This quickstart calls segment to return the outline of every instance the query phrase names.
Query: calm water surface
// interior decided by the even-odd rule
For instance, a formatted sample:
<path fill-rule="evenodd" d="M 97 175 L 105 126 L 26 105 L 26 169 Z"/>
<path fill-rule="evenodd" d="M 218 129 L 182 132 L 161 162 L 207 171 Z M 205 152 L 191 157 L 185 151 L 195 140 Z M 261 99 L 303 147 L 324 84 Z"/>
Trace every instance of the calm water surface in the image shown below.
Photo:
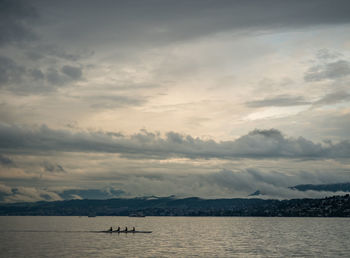
<path fill-rule="evenodd" d="M 240 217 L 151 217 L 141 218 L 119 217 L 27 217 L 0 217 L 0 257 L 350 257 L 350 219 L 342 218 L 262 218 Z M 107 229 L 111 226 L 118 227 L 135 226 L 137 230 L 149 230 L 154 232 L 150 234 L 116 234 L 96 233 L 90 232 Z"/>

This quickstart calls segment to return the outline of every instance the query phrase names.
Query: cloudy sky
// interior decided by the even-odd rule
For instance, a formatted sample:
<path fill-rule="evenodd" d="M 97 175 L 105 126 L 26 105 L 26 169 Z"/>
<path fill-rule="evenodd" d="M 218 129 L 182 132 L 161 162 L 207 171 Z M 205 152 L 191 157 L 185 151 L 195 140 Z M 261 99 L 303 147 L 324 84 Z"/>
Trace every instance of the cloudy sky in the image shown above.
<path fill-rule="evenodd" d="M 70 192 L 74 198 L 84 198 L 83 194 L 93 190 L 109 196 L 196 196 L 208 198 L 227 197 L 246 197 L 257 190 L 271 198 L 319 197 L 327 193 L 301 192 L 287 188 L 299 184 L 320 184 L 350 182 L 350 3 L 346 0 L 249 0 L 215 0 L 78 1 L 35 1 L 0 0 L 0 202 L 48 200 L 61 200 Z"/>

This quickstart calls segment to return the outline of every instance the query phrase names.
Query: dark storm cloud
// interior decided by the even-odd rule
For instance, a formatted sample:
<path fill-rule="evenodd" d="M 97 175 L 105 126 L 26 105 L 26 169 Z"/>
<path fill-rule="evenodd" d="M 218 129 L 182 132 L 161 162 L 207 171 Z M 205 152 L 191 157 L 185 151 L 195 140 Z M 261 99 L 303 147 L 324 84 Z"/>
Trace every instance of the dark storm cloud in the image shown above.
<path fill-rule="evenodd" d="M 183 135 L 173 132 L 169 132 L 163 137 L 159 134 L 142 131 L 129 137 L 114 135 L 102 132 L 72 132 L 65 130 L 54 130 L 44 126 L 34 129 L 27 129 L 23 127 L 5 125 L 0 124 L 0 150 L 7 153 L 40 152 L 94 152 L 117 153 L 129 158 L 158 158 L 163 159 L 173 157 L 202 158 L 218 158 L 223 159 L 246 158 L 260 159 L 263 158 L 295 158 L 310 159 L 317 158 L 321 159 L 326 158 L 350 158 L 350 141 L 344 141 L 334 144 L 322 145 L 308 140 L 302 137 L 296 138 L 287 138 L 278 131 L 274 129 L 268 130 L 255 130 L 246 135 L 241 137 L 234 141 L 228 141 L 216 142 L 212 140 L 203 140 L 199 138 L 194 138 L 188 135 Z"/>
<path fill-rule="evenodd" d="M 346 60 L 339 60 L 337 61 L 328 63 L 321 65 L 317 65 L 310 68 L 306 73 L 304 77 L 305 81 L 309 82 L 316 81 L 320 81 L 326 79 L 336 79 L 344 77 L 350 75 L 350 63 Z"/>
<path fill-rule="evenodd" d="M 303 98 L 304 97 L 298 96 L 297 96 L 280 95 L 272 98 L 267 98 L 260 100 L 245 102 L 246 106 L 251 107 L 265 107 L 274 106 L 281 107 L 288 106 L 307 105 L 311 103 L 307 101 Z"/>
<path fill-rule="evenodd" d="M 36 37 L 30 26 L 30 25 L 38 19 L 38 15 L 36 10 L 27 1 L 11 0 L 0 0 L 0 46 L 13 43 L 21 43 L 26 41 L 35 39 Z"/>

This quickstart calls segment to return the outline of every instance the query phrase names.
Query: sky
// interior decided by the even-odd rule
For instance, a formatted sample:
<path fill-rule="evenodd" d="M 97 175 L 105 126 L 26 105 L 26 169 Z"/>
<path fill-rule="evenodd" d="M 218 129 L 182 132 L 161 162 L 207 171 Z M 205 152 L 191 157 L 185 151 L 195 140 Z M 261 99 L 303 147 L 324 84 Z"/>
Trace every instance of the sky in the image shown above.
<path fill-rule="evenodd" d="M 0 0 L 0 202 L 49 201 L 71 198 L 81 199 L 94 194 L 105 197 L 174 196 L 178 197 L 227 198 L 246 197 L 258 190 L 267 198 L 317 198 L 331 194 L 312 191 L 302 192 L 288 188 L 300 184 L 324 184 L 350 182 L 350 2 L 346 0 L 230 0 L 202 0 L 88 1 Z"/>

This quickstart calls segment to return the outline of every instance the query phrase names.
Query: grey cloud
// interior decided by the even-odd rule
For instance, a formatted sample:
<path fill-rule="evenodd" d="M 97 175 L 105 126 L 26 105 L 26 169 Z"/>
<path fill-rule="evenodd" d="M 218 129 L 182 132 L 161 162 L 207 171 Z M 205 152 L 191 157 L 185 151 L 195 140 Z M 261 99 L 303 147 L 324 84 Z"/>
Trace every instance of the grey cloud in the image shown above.
<path fill-rule="evenodd" d="M 75 62 L 83 58 L 85 58 L 93 55 L 93 51 L 91 51 L 80 49 L 73 52 L 69 51 L 57 46 L 49 44 L 42 44 L 39 42 L 35 42 L 38 44 L 32 45 L 28 45 L 26 50 L 25 55 L 28 59 L 32 61 L 36 61 L 41 60 L 45 58 L 50 58 L 56 60 L 64 60 L 72 62 Z"/>
<path fill-rule="evenodd" d="M 248 107 L 256 108 L 265 107 L 285 107 L 289 106 L 308 105 L 316 106 L 333 104 L 341 102 L 350 100 L 350 94 L 345 91 L 338 91 L 327 94 L 320 99 L 316 101 L 308 101 L 304 98 L 300 96 L 279 95 L 275 97 L 252 101 L 247 102 L 244 104 Z"/>
<path fill-rule="evenodd" d="M 0 202 L 6 203 L 21 202 L 51 201 L 63 200 L 78 199 L 109 199 L 124 196 L 125 192 L 121 190 L 117 189 L 108 188 L 104 189 L 67 189 L 59 191 L 60 190 L 51 190 L 43 188 L 31 187 L 25 187 L 21 186 L 17 187 L 11 187 L 0 183 Z"/>
<path fill-rule="evenodd" d="M 286 128 L 287 131 L 289 128 L 297 134 L 301 134 L 308 138 L 316 139 L 314 138 L 323 139 L 327 139 L 340 140 L 349 139 L 350 125 L 350 114 L 345 112 L 340 112 L 335 108 L 327 108 L 327 112 L 317 112 L 317 110 L 310 109 L 304 112 L 304 116 L 302 117 L 295 116 L 293 119 L 299 124 L 301 124 L 304 126 L 296 127 L 291 127 L 291 122 L 290 118 L 285 118 L 281 126 L 282 128 Z M 270 123 L 269 121 L 266 123 Z"/>
<path fill-rule="evenodd" d="M 0 0 L 0 46 L 13 43 L 21 43 L 26 41 L 35 39 L 36 36 L 32 29 L 30 25 L 34 23 L 38 20 L 38 14 L 34 7 L 29 4 L 28 1 L 8 0 Z"/>
<path fill-rule="evenodd" d="M 261 100 L 250 101 L 245 103 L 247 107 L 265 107 L 274 106 L 281 107 L 288 106 L 307 105 L 312 103 L 310 102 L 305 100 L 303 97 L 299 96 L 280 95 L 275 97 L 270 98 L 266 98 Z"/>
<path fill-rule="evenodd" d="M 53 201 L 62 200 L 62 199 L 57 193 L 45 189 L 41 189 L 33 187 L 17 187 L 13 188 L 2 184 L 0 184 L 0 202 L 12 203 L 13 202 L 25 202 L 48 201 Z"/>
<path fill-rule="evenodd" d="M 306 73 L 304 77 L 304 80 L 308 82 L 316 81 L 320 81 L 326 79 L 336 79 L 344 77 L 350 75 L 350 64 L 348 61 L 344 60 L 339 60 L 337 61 L 328 63 L 321 65 L 317 65 L 310 68 Z"/>
<path fill-rule="evenodd" d="M 0 156 L 0 164 L 7 166 L 11 165 L 15 164 L 14 163 L 11 159 L 5 156 L 1 155 Z"/>
<path fill-rule="evenodd" d="M 129 106 L 139 106 L 145 103 L 146 103 L 146 99 L 141 97 L 117 96 L 118 95 L 116 95 L 114 96 L 99 96 L 87 97 L 87 98 L 91 104 L 90 107 L 98 109 L 111 109 Z"/>
<path fill-rule="evenodd" d="M 73 53 L 54 45 L 45 45 L 39 44 L 37 47 L 32 49 L 28 54 L 34 57 L 35 59 L 36 54 L 42 55 L 41 56 L 41 58 L 45 56 L 58 58 L 70 61 L 76 61 L 86 56 L 89 56 L 93 53 L 82 50 L 78 50 L 77 52 Z"/>
<path fill-rule="evenodd" d="M 14 93 L 19 94 L 24 94 L 43 93 L 55 90 L 58 86 L 63 86 L 73 81 L 80 80 L 82 73 L 81 69 L 71 66 L 66 65 L 62 67 L 62 72 L 58 71 L 56 68 L 52 67 L 49 68 L 45 71 L 39 68 L 31 68 L 31 66 L 25 67 L 16 63 L 16 62 L 9 58 L 4 56 L 0 56 L 0 88 L 4 88 Z"/>
<path fill-rule="evenodd" d="M 190 196 L 196 196 L 208 198 L 223 197 L 246 197 L 253 192 L 259 190 L 267 198 L 305 198 L 310 197 L 314 198 L 324 196 L 334 195 L 334 193 L 322 192 L 301 192 L 290 189 L 288 187 L 307 182 L 312 184 L 342 182 L 349 181 L 349 176 L 347 171 L 333 171 L 330 173 L 327 171 L 314 171 L 310 172 L 306 171 L 294 171 L 292 175 L 287 173 L 283 169 L 279 171 L 273 171 L 251 167 L 253 168 L 229 170 L 231 169 L 223 169 L 216 172 L 200 173 L 188 173 L 184 174 L 180 173 L 174 174 L 158 173 L 140 175 L 131 173 L 118 178 L 118 188 L 129 194 L 129 196 L 140 196 L 151 195 L 162 196 L 175 195 L 179 197 Z M 111 181 L 115 178 L 111 174 Z"/>
<path fill-rule="evenodd" d="M 20 65 L 10 58 L 5 56 L 0 56 L 0 87 L 5 88 L 13 93 L 22 94 L 42 93 L 55 90 L 59 86 L 63 86 L 71 82 L 83 79 L 82 78 L 82 68 L 69 65 L 64 65 L 60 68 L 61 64 L 53 65 L 52 64 L 46 69 L 44 64 L 41 67 L 34 63 L 30 64 L 27 63 L 26 66 Z"/>
<path fill-rule="evenodd" d="M 14 61 L 8 58 L 4 57 L 0 57 L 0 82 L 1 86 L 14 93 L 19 94 L 35 94 L 39 93 L 41 94 L 54 91 L 58 88 L 66 85 L 72 82 L 82 79 L 82 69 L 77 67 L 66 65 L 62 67 L 61 71 L 52 66 L 46 69 L 36 68 L 32 69 L 29 65 L 27 68 L 17 65 Z"/>
<path fill-rule="evenodd" d="M 0 56 L 0 86 L 13 83 L 20 81 L 20 80 L 22 76 L 25 71 L 25 68 L 21 66 L 16 64 L 13 60 L 9 58 L 4 56 Z"/>
<path fill-rule="evenodd" d="M 319 172 L 303 172 L 305 171 L 295 172 L 292 176 L 281 172 L 268 171 L 264 171 L 257 169 L 250 168 L 245 170 L 236 171 L 226 170 L 222 170 L 216 173 L 212 173 L 208 174 L 204 177 L 210 184 L 214 184 L 218 187 L 232 193 L 239 192 L 248 194 L 250 190 L 250 193 L 257 191 L 269 198 L 283 198 L 281 199 L 290 198 L 317 198 L 327 196 L 333 196 L 335 192 L 319 192 L 313 191 L 303 192 L 290 189 L 288 188 L 300 182 L 309 182 L 310 184 L 342 182 L 350 179 L 342 174 L 340 175 L 333 173 L 330 178 L 329 173 Z M 308 180 L 304 180 L 306 176 Z"/>
<path fill-rule="evenodd" d="M 42 53 L 42 51 L 38 52 L 40 51 L 28 51 L 27 50 L 26 55 L 29 59 L 33 61 L 37 61 L 43 58 L 45 56 Z"/>
<path fill-rule="evenodd" d="M 47 81 L 54 85 L 59 86 L 64 85 L 72 81 L 79 80 L 80 80 L 82 75 L 82 71 L 81 68 L 76 67 L 68 65 L 64 65 L 61 70 L 62 71 L 59 71 L 54 68 L 49 68 L 46 74 Z"/>
<path fill-rule="evenodd" d="M 125 1 L 77 1 L 37 2 L 44 15 L 46 10 L 54 8 L 56 17 L 46 18 L 50 20 L 65 16 L 65 23 L 59 24 L 60 34 L 62 40 L 78 41 L 82 43 L 89 42 L 112 40 L 125 47 L 136 46 L 153 46 L 157 43 L 162 44 L 172 42 L 176 40 L 185 40 L 223 31 L 234 30 L 240 31 L 248 29 L 253 30 L 282 29 L 327 24 L 341 24 L 350 22 L 348 13 L 350 9 L 349 1 L 343 0 L 318 0 L 302 1 L 288 0 L 282 1 L 274 0 L 232 1 L 226 0 L 217 2 L 208 0 L 173 1 L 150 0 L 141 2 Z"/>
<path fill-rule="evenodd" d="M 122 82 L 112 86 L 110 87 L 114 89 L 113 90 L 123 91 L 127 91 L 143 89 L 149 89 L 158 88 L 162 86 L 159 84 L 153 83 L 140 83 L 126 82 Z"/>
<path fill-rule="evenodd" d="M 6 185 L 0 183 L 0 196 L 4 194 L 7 195 L 11 194 L 12 192 L 12 188 Z M 1 200 L 1 196 L 0 198 Z"/>
<path fill-rule="evenodd" d="M 316 57 L 319 59 L 324 60 L 330 60 L 339 58 L 343 55 L 341 53 L 327 49 L 321 49 L 316 53 Z"/>
<path fill-rule="evenodd" d="M 338 91 L 336 92 L 330 93 L 326 95 L 322 98 L 314 103 L 314 105 L 324 105 L 333 104 L 341 102 L 350 100 L 350 95 L 348 92 L 344 91 Z"/>
<path fill-rule="evenodd" d="M 30 73 L 33 78 L 37 80 L 39 80 L 44 79 L 44 75 L 42 71 L 38 69 L 35 69 L 30 72 Z"/>
<path fill-rule="evenodd" d="M 303 192 L 291 189 L 289 187 L 303 183 L 317 184 L 328 183 L 345 182 L 349 181 L 348 171 L 334 171 L 330 173 L 327 171 L 294 171 L 291 175 L 282 170 L 278 171 L 273 171 L 251 167 L 253 168 L 229 170 L 231 169 L 223 169 L 215 172 L 201 173 L 171 174 L 164 173 L 140 174 L 129 173 L 117 178 L 117 186 L 98 189 L 93 188 L 79 189 L 75 188 L 51 189 L 42 189 L 30 187 L 18 187 L 14 188 L 0 184 L 0 199 L 9 202 L 47 200 L 86 198 L 93 199 L 97 198 L 102 199 L 124 196 L 132 197 L 139 196 L 148 196 L 152 195 L 161 196 L 175 195 L 179 197 L 192 196 L 197 196 L 206 198 L 227 197 L 246 197 L 253 192 L 260 190 L 264 198 L 276 198 L 280 199 L 297 198 L 313 198 L 334 195 L 334 192 L 319 192 L 311 191 Z M 115 181 L 115 174 L 108 178 L 109 183 Z M 97 179 L 101 180 L 101 174 Z"/>
<path fill-rule="evenodd" d="M 81 68 L 67 65 L 65 65 L 64 67 L 63 65 L 61 72 L 70 77 L 71 79 L 76 80 L 80 79 L 82 75 L 82 71 Z"/>
<path fill-rule="evenodd" d="M 45 72 L 40 69 L 31 69 L 30 67 L 26 68 L 22 66 L 17 65 L 9 59 L 0 59 L 0 86 L 13 93 L 18 95 L 43 94 L 57 90 L 58 87 L 64 86 L 75 80 L 70 77 L 64 74 L 54 68 L 48 68 Z"/>
<path fill-rule="evenodd" d="M 46 77 L 49 83 L 56 85 L 62 85 L 66 83 L 67 81 L 67 77 L 57 71 L 56 69 L 51 68 L 51 70 L 50 68 L 46 74 Z"/>
<path fill-rule="evenodd" d="M 13 152 L 58 152 L 62 151 L 69 152 L 92 152 L 117 153 L 129 158 L 165 158 L 176 157 L 199 158 L 217 158 L 224 159 L 247 158 L 257 159 L 268 158 L 292 158 L 313 159 L 336 158 L 350 158 L 350 141 L 344 141 L 330 145 L 322 145 L 308 140 L 302 137 L 296 138 L 287 138 L 281 134 L 278 130 L 273 129 L 269 130 L 255 130 L 233 141 L 228 141 L 216 142 L 212 140 L 205 140 L 172 132 L 167 133 L 164 138 L 158 134 L 143 132 L 129 136 L 115 136 L 102 132 L 72 132 L 65 130 L 54 130 L 44 126 L 34 129 L 27 129 L 22 127 L 0 124 L 0 151 Z"/>
<path fill-rule="evenodd" d="M 106 132 L 107 135 L 113 137 L 123 137 L 124 135 L 122 133 L 116 132 Z"/>
<path fill-rule="evenodd" d="M 75 199 L 79 197 L 83 199 L 107 199 L 116 198 L 125 195 L 125 192 L 121 190 L 117 190 L 108 188 L 109 189 L 102 190 L 104 189 L 73 189 L 65 190 L 61 192 L 57 193 L 64 199 Z"/>
<path fill-rule="evenodd" d="M 62 166 L 58 164 L 54 164 L 47 161 L 46 160 L 43 164 L 44 169 L 46 172 L 55 173 L 64 173 L 66 172 Z"/>

